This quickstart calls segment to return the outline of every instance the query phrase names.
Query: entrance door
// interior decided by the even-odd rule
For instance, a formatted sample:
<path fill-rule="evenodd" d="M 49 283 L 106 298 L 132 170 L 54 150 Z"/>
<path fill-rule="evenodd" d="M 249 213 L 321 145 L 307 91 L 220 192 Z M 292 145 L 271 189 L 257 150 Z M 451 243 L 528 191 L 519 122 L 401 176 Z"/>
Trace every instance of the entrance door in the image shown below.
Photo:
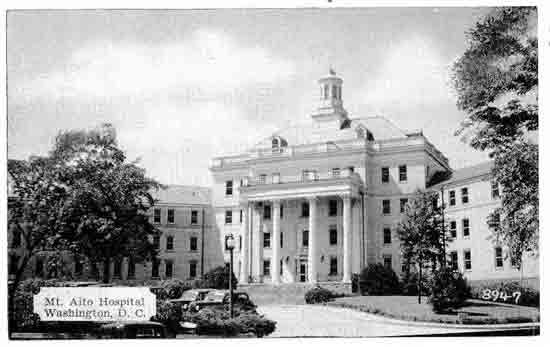
<path fill-rule="evenodd" d="M 302 282 L 306 282 L 307 280 L 307 264 L 305 261 L 301 261 L 299 265 L 299 281 Z"/>

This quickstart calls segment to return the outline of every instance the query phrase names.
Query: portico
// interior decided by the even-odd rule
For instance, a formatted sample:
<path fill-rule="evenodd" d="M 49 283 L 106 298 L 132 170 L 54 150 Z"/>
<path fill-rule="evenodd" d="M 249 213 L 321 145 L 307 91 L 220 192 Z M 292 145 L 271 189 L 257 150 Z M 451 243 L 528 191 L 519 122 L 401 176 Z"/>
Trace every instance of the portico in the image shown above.
<path fill-rule="evenodd" d="M 278 177 L 276 183 L 249 179 L 240 189 L 240 202 L 243 213 L 241 263 L 240 283 L 267 281 L 275 285 L 285 282 L 296 282 L 305 280 L 310 283 L 317 283 L 320 277 L 319 268 L 320 263 L 334 261 L 338 270 L 334 273 L 332 268 L 334 264 L 330 263 L 330 273 L 321 274 L 325 279 L 328 275 L 332 279 L 351 284 L 352 242 L 352 205 L 354 200 L 358 200 L 363 189 L 362 179 L 350 170 L 342 172 L 332 177 L 296 180 Z M 318 226 L 332 224 L 342 240 L 334 245 Z M 334 215 L 327 214 L 329 201 L 338 201 L 340 214 Z M 338 265 L 336 258 L 341 260 L 341 266 Z M 329 251 L 321 253 L 321 248 Z M 307 275 L 303 276 L 306 269 Z"/>

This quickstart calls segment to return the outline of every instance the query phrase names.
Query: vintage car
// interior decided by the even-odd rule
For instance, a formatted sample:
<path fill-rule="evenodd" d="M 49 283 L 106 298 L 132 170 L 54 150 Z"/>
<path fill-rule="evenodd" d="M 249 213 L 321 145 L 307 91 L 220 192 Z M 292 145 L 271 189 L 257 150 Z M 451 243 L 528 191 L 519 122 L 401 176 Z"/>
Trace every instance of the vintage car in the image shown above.
<path fill-rule="evenodd" d="M 108 339 L 113 338 L 133 339 L 146 338 L 164 338 L 168 337 L 166 328 L 163 324 L 156 322 L 149 321 L 145 322 L 114 322 L 101 325 L 95 332 L 98 338 Z"/>
<path fill-rule="evenodd" d="M 203 300 L 193 302 L 189 304 L 189 310 L 192 311 L 197 312 L 206 307 L 213 308 L 222 308 L 229 304 L 230 292 L 227 290 L 212 290 L 207 294 Z M 240 307 L 246 309 L 254 309 L 256 306 L 252 302 L 246 292 L 233 292 L 233 303 L 235 307 Z"/>
<path fill-rule="evenodd" d="M 175 304 L 181 307 L 182 311 L 186 311 L 189 309 L 189 305 L 194 302 L 204 300 L 208 293 L 215 290 L 208 288 L 202 289 L 191 289 L 186 291 L 182 294 L 180 298 L 167 300 L 169 302 Z"/>

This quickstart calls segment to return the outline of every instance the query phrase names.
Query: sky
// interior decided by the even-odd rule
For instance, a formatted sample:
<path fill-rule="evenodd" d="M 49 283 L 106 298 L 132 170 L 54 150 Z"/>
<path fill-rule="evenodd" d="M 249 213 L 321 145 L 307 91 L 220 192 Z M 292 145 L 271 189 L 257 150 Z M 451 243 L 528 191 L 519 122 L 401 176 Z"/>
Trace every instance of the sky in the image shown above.
<path fill-rule="evenodd" d="M 56 134 L 61 130 L 92 128 L 106 122 L 115 125 L 119 142 L 130 160 L 138 158 L 148 174 L 165 184 L 211 185 L 209 166 L 212 157 L 241 153 L 280 128 L 308 121 L 319 100 L 317 81 L 331 66 L 344 81 L 342 94 L 344 105 L 351 117 L 382 115 L 404 130 L 422 130 L 425 136 L 449 158 L 451 167 L 458 168 L 486 161 L 487 155 L 472 149 L 453 134 L 466 115 L 456 108 L 456 98 L 450 83 L 450 66 L 467 48 L 465 32 L 491 10 L 487 8 L 424 8 L 287 9 L 162 10 L 10 11 L 7 16 L 8 127 L 8 157 L 17 159 L 46 154 L 52 146 Z"/>

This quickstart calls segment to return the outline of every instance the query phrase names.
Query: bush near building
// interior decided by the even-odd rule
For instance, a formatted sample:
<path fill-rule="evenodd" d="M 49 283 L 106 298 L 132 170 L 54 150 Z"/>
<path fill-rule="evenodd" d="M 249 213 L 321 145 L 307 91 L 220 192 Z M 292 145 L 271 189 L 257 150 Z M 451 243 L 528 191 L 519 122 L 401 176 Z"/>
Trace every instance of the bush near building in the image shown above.
<path fill-rule="evenodd" d="M 326 303 L 333 300 L 337 295 L 328 289 L 317 286 L 307 291 L 304 296 L 306 304 Z"/>
<path fill-rule="evenodd" d="M 456 309 L 464 305 L 467 299 L 470 295 L 470 289 L 466 280 L 460 272 L 447 268 L 442 268 L 433 273 L 430 283 L 431 294 L 429 298 L 429 302 L 432 306 L 433 311 L 439 313 L 448 311 L 451 309 Z"/>
<path fill-rule="evenodd" d="M 201 284 L 202 288 L 227 289 L 229 289 L 229 264 L 225 264 L 225 265 L 214 268 L 205 274 L 204 275 Z M 238 280 L 233 273 L 231 277 L 233 288 L 237 288 Z"/>
<path fill-rule="evenodd" d="M 395 272 L 391 268 L 379 263 L 374 264 L 370 264 L 360 272 L 360 285 L 362 293 L 360 294 L 375 295 L 395 295 L 401 293 L 401 288 L 399 280 Z"/>
<path fill-rule="evenodd" d="M 234 311 L 234 318 L 231 318 L 229 312 L 224 309 L 205 308 L 197 312 L 184 312 L 180 320 L 187 322 L 191 322 L 197 324 L 197 334 L 202 335 L 211 335 L 234 336 L 241 334 L 247 334 L 251 333 L 259 337 L 267 336 L 275 330 L 276 322 L 266 318 L 255 311 L 236 309 Z"/>

